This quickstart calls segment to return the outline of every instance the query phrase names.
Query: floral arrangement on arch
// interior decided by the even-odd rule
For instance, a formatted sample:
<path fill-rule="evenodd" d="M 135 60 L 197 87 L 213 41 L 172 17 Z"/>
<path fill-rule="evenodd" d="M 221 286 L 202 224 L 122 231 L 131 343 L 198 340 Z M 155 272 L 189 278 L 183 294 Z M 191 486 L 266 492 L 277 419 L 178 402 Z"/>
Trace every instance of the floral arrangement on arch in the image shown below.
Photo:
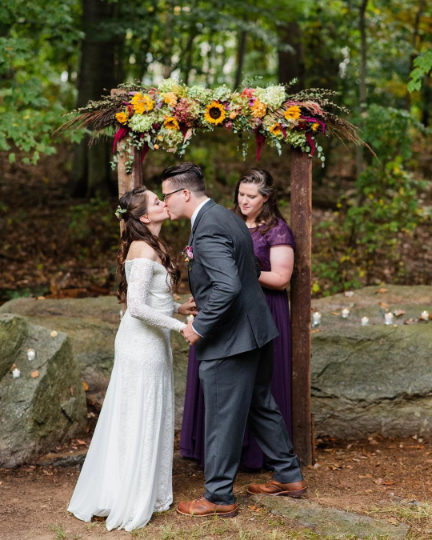
<path fill-rule="evenodd" d="M 149 149 L 176 153 L 181 156 L 198 131 L 210 131 L 221 128 L 240 135 L 243 156 L 246 157 L 250 139 L 255 138 L 257 148 L 256 155 L 257 161 L 265 142 L 282 153 L 282 145 L 287 144 L 300 149 L 312 158 L 316 151 L 324 166 L 325 157 L 317 139 L 321 136 L 333 135 L 351 142 L 362 143 L 357 133 L 357 128 L 344 119 L 328 111 L 332 106 L 347 114 L 349 110 L 334 104 L 329 98 L 337 93 L 328 90 L 312 89 L 294 94 L 289 94 L 289 88 L 294 82 L 288 85 L 270 85 L 266 87 L 250 87 L 246 86 L 233 92 L 225 84 L 212 90 L 201 86 L 188 86 L 171 78 L 162 81 L 157 87 L 145 87 L 139 84 L 123 84 L 112 96 L 105 96 L 101 101 L 90 101 L 87 106 L 74 111 L 79 114 L 61 127 L 91 127 L 95 131 L 91 143 L 101 135 L 107 134 L 107 128 L 114 128 L 114 153 L 119 142 L 126 139 L 128 148 L 136 148 L 141 151 L 143 160 Z M 133 152 L 126 165 L 128 173 L 132 170 Z"/>

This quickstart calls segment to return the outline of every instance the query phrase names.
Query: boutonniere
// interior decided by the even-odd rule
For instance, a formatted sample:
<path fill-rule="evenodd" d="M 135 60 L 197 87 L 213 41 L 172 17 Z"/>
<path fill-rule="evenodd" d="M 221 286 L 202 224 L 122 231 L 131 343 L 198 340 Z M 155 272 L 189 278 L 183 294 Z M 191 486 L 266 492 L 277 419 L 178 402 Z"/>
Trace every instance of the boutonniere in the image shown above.
<path fill-rule="evenodd" d="M 192 246 L 187 246 L 183 249 L 182 254 L 183 256 L 186 263 L 187 263 L 189 271 L 191 268 L 192 262 L 194 258 Z"/>

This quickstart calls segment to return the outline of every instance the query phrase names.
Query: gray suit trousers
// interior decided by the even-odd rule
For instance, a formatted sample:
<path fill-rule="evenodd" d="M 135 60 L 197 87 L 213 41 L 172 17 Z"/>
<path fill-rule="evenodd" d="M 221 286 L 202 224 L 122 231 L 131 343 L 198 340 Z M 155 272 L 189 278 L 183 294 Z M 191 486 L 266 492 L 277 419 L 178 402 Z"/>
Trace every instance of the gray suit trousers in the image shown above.
<path fill-rule="evenodd" d="M 298 459 L 293 452 L 293 447 L 284 421 L 271 393 L 271 382 L 273 358 L 272 341 L 262 347 L 223 359 L 200 362 L 199 375 L 204 394 L 205 408 L 205 499 L 217 504 L 234 504 L 233 485 L 240 461 L 246 422 L 266 457 L 266 462 L 274 471 L 274 479 L 285 484 L 303 480 Z"/>

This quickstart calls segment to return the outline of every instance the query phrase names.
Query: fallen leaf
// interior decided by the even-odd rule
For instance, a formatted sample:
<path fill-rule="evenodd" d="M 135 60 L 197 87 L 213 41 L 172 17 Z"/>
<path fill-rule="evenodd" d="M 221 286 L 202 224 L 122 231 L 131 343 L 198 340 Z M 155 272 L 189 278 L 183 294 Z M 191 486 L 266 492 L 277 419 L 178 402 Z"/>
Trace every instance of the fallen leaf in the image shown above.
<path fill-rule="evenodd" d="M 394 485 L 395 483 L 394 481 L 388 480 L 383 482 L 382 481 L 382 485 Z"/>
<path fill-rule="evenodd" d="M 352 297 L 354 294 L 354 292 L 352 291 L 345 291 L 344 295 L 347 297 Z"/>
<path fill-rule="evenodd" d="M 89 387 L 87 383 L 84 381 L 82 383 L 85 391 L 88 391 Z"/>
<path fill-rule="evenodd" d="M 408 325 L 413 323 L 417 321 L 416 320 L 412 318 L 408 319 L 407 318 L 404 322 L 405 325 Z"/>
<path fill-rule="evenodd" d="M 70 388 L 71 397 L 72 396 L 74 396 L 74 389 L 73 384 Z"/>
<path fill-rule="evenodd" d="M 361 479 L 372 478 L 372 475 L 371 474 L 367 474 L 365 475 L 359 475 L 358 478 Z"/>
<path fill-rule="evenodd" d="M 31 375 L 32 378 L 37 378 L 39 376 L 39 372 L 40 371 L 36 370 L 32 372 Z"/>
<path fill-rule="evenodd" d="M 316 330 L 312 330 L 311 333 L 312 334 L 318 333 L 322 331 L 319 329 L 314 329 Z"/>
<path fill-rule="evenodd" d="M 331 312 L 332 316 L 333 315 L 339 316 L 340 314 L 340 312 Z"/>
<path fill-rule="evenodd" d="M 251 511 L 255 511 L 257 507 L 255 506 L 248 506 L 248 507 Z"/>
<path fill-rule="evenodd" d="M 45 469 L 44 468 L 43 473 L 49 476 L 52 476 L 53 474 L 54 473 L 49 471 Z"/>
<path fill-rule="evenodd" d="M 85 441 L 78 439 L 77 442 L 78 444 L 87 446 L 87 443 Z"/>
<path fill-rule="evenodd" d="M 387 308 L 390 306 L 384 302 L 380 302 L 379 305 L 383 308 Z"/>
<path fill-rule="evenodd" d="M 378 293 L 384 293 L 388 291 L 388 289 L 384 288 L 380 288 L 378 291 Z"/>
<path fill-rule="evenodd" d="M 406 311 L 398 309 L 398 310 L 393 311 L 393 314 L 397 317 L 399 317 L 405 314 L 406 312 Z"/>
<path fill-rule="evenodd" d="M 45 300 L 45 297 L 44 296 L 41 296 L 37 297 L 37 300 Z"/>

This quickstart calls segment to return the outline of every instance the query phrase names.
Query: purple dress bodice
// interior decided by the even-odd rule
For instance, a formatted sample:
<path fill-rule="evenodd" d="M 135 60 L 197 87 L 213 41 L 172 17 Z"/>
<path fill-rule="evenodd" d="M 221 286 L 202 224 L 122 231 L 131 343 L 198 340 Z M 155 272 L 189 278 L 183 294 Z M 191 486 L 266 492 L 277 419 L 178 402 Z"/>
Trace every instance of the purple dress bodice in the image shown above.
<path fill-rule="evenodd" d="M 282 219 L 278 218 L 278 223 L 262 235 L 260 231 L 266 226 L 264 225 L 250 229 L 253 241 L 255 254 L 259 261 L 260 267 L 262 271 L 271 271 L 270 256 L 270 251 L 271 247 L 279 245 L 290 245 L 295 251 L 295 241 L 293 233 L 287 224 Z"/>

